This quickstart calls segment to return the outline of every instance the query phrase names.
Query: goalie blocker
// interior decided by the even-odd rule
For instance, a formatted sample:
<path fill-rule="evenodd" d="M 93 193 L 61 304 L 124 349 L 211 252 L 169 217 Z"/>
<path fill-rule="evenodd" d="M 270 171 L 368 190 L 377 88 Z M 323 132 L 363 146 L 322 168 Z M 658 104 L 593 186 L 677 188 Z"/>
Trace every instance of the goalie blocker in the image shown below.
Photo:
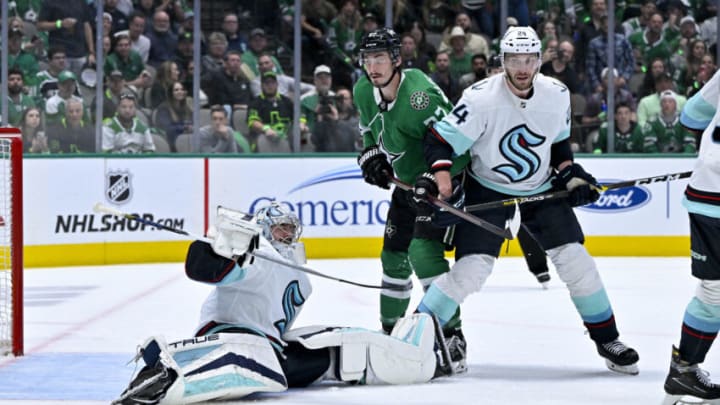
<path fill-rule="evenodd" d="M 211 400 L 239 398 L 258 392 L 278 392 L 295 387 L 304 387 L 319 380 L 334 380 L 360 384 L 406 384 L 428 382 L 433 376 L 436 368 L 435 337 L 432 319 L 427 314 L 415 314 L 398 321 L 390 336 L 361 328 L 311 326 L 288 331 L 283 337 L 287 344 L 282 350 L 274 342 L 249 330 L 244 333 L 224 333 L 202 336 L 167 344 L 162 337 L 150 337 L 139 349 L 135 361 L 143 360 L 145 365 L 123 393 L 113 404 L 188 404 Z"/>

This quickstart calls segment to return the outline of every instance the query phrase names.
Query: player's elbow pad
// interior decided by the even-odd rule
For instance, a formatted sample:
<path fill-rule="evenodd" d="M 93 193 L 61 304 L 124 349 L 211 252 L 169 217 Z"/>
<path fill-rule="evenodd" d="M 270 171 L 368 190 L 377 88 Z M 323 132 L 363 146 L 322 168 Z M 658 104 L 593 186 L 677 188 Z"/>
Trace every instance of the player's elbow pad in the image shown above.
<path fill-rule="evenodd" d="M 185 266 L 186 275 L 191 279 L 195 281 L 207 283 L 219 283 L 226 275 L 230 273 L 235 266 L 236 262 L 227 258 L 217 255 L 212 249 L 211 245 L 205 242 L 199 241 L 193 241 L 188 250 Z"/>
<path fill-rule="evenodd" d="M 449 170 L 452 163 L 452 159 L 453 149 L 431 126 L 428 129 L 423 140 L 424 155 L 431 172 L 442 170 Z"/>
<path fill-rule="evenodd" d="M 563 162 L 569 160 L 573 161 L 573 153 L 570 144 L 569 138 L 560 142 L 553 144 L 551 148 L 551 167 L 556 168 Z"/>

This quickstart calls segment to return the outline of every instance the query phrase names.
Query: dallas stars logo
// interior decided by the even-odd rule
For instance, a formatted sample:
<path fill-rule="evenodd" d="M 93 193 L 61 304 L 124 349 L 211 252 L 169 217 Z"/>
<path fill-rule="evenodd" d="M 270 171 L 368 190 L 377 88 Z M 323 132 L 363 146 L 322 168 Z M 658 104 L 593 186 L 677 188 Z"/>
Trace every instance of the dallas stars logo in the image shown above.
<path fill-rule="evenodd" d="M 413 109 L 418 110 L 422 110 L 426 109 L 429 105 L 430 101 L 429 97 L 427 93 L 423 91 L 416 91 L 411 94 L 410 99 L 410 104 Z"/>

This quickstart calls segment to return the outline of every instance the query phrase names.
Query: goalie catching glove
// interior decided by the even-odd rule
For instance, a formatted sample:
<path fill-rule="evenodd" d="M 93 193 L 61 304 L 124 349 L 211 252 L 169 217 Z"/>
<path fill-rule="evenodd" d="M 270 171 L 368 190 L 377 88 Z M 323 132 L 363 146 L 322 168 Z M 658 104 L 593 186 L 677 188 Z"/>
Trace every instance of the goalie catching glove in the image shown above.
<path fill-rule="evenodd" d="M 593 203 L 599 199 L 599 191 L 601 187 L 593 176 L 587 173 L 579 164 L 573 163 L 559 171 L 556 176 L 552 181 L 553 186 L 560 190 L 566 190 L 570 192 L 567 198 L 570 205 L 573 207 L 581 206 Z"/>
<path fill-rule="evenodd" d="M 361 168 L 364 180 L 369 184 L 378 186 L 384 189 L 390 189 L 390 181 L 394 172 L 392 166 L 388 160 L 386 155 L 379 149 L 377 145 L 373 145 L 364 149 L 357 160 Z"/>
<path fill-rule="evenodd" d="M 433 225 L 439 227 L 447 227 L 460 223 L 462 219 L 442 208 L 436 206 L 428 201 L 428 196 L 438 197 L 439 192 L 435 177 L 432 173 L 423 173 L 417 179 L 413 191 L 413 205 L 416 207 L 417 215 L 416 221 L 420 221 L 424 217 L 429 217 Z M 461 182 L 456 179 L 452 179 L 452 194 L 445 202 L 459 210 L 463 210 L 465 199 L 465 194 Z"/>
<path fill-rule="evenodd" d="M 208 232 L 208 237 L 213 239 L 211 245 L 214 252 L 219 255 L 236 261 L 241 268 L 253 263 L 253 259 L 252 252 L 259 247 L 260 234 L 262 230 L 258 225 L 245 219 L 245 214 L 220 207 L 218 210 L 215 226 L 210 228 Z"/>

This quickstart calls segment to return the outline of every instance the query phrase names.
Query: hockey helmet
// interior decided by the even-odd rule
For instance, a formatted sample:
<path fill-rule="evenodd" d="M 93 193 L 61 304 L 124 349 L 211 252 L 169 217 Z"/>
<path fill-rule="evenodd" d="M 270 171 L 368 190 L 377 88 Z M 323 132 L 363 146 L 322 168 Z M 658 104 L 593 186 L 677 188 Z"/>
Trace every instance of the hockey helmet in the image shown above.
<path fill-rule="evenodd" d="M 394 64 L 399 60 L 400 54 L 401 43 L 399 35 L 392 28 L 380 28 L 369 33 L 364 36 L 359 49 L 361 66 L 363 63 L 364 53 L 387 51 L 390 55 Z"/>
<path fill-rule="evenodd" d="M 500 53 L 503 57 L 507 53 L 535 53 L 539 55 L 541 54 L 541 42 L 533 28 L 529 27 L 510 27 L 502 38 L 500 44 Z"/>
<path fill-rule="evenodd" d="M 302 225 L 296 215 L 292 212 L 288 210 L 276 201 L 272 201 L 269 205 L 261 208 L 255 213 L 255 222 L 262 227 L 263 237 L 272 242 L 278 242 L 286 245 L 290 245 L 298 241 L 302 233 Z M 277 226 L 285 226 L 286 234 L 280 239 L 276 239 L 273 235 L 273 228 Z"/>

